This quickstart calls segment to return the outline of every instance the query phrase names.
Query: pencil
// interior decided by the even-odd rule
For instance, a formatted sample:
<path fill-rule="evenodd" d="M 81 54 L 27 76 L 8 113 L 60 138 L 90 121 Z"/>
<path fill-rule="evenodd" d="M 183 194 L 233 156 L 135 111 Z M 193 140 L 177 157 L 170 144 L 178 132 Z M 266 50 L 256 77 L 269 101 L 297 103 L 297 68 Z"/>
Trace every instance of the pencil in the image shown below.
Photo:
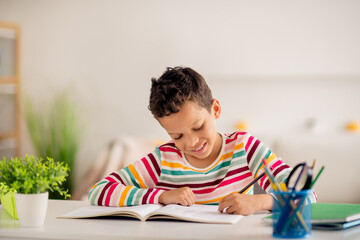
<path fill-rule="evenodd" d="M 316 182 L 320 175 L 324 169 L 324 166 L 322 166 L 322 167 L 317 175 L 313 181 L 311 182 L 310 187 L 311 189 L 313 186 Z"/>
<path fill-rule="evenodd" d="M 318 160 L 314 159 L 313 163 L 311 168 L 314 169 L 316 164 L 316 161 Z"/>
<path fill-rule="evenodd" d="M 239 190 L 239 194 L 241 194 L 245 191 L 251 186 L 254 184 L 261 178 L 265 175 L 265 172 L 264 172 L 261 174 L 252 181 L 247 185 L 240 191 Z"/>
<path fill-rule="evenodd" d="M 276 181 L 273 175 L 272 175 L 266 162 L 265 159 L 263 159 L 264 169 L 269 178 L 270 182 L 272 185 L 274 190 L 277 191 L 281 191 L 281 189 L 279 185 Z"/>

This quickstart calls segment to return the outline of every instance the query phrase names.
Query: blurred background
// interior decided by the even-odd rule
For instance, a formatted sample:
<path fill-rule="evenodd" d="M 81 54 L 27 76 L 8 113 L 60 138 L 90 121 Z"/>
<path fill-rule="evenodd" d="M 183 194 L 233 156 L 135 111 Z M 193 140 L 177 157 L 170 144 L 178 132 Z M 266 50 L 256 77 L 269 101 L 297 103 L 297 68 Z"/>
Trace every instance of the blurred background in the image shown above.
<path fill-rule="evenodd" d="M 220 0 L 174 1 L 159 0 L 145 1 L 105 0 L 101 1 L 89 0 L 66 1 L 62 0 L 0 0 L 0 22 L 15 24 L 21 31 L 17 55 L 19 84 L 21 88 L 21 103 L 19 143 L 9 144 L 4 135 L 0 135 L 0 153 L 4 156 L 16 155 L 15 145 L 21 146 L 19 155 L 39 153 L 29 128 L 26 108 L 39 111 L 38 119 L 45 119 L 41 112 L 55 110 L 55 120 L 64 115 L 54 103 L 59 96 L 67 105 L 75 122 L 66 142 L 76 140 L 69 148 L 74 145 L 73 188 L 81 192 L 74 197 L 79 199 L 88 190 L 84 180 L 90 181 L 93 170 L 104 163 L 104 149 L 109 150 L 117 142 L 136 145 L 140 140 L 152 143 L 132 150 L 131 158 L 138 158 L 156 144 L 170 139 L 147 109 L 151 78 L 160 76 L 168 66 L 189 66 L 203 75 L 222 107 L 222 115 L 218 121 L 218 128 L 221 133 L 244 129 L 259 138 L 290 165 L 305 161 L 310 164 L 317 158 L 316 174 L 323 165 L 325 169 L 315 188 L 321 202 L 337 202 L 360 203 L 360 158 L 360 136 L 358 132 L 360 117 L 360 0 L 341 0 L 289 1 L 283 0 L 265 1 Z M 10 84 L 0 87 L 0 129 L 5 133 L 7 128 L 14 128 L 16 119 L 4 120 L 15 113 L 13 95 Z M 4 77 L 9 74 L 1 70 L 9 46 L 4 39 L 0 44 L 0 71 Z M 10 35 L 3 31 L 2 37 Z M 27 107 L 26 101 L 31 103 L 31 107 Z"/>

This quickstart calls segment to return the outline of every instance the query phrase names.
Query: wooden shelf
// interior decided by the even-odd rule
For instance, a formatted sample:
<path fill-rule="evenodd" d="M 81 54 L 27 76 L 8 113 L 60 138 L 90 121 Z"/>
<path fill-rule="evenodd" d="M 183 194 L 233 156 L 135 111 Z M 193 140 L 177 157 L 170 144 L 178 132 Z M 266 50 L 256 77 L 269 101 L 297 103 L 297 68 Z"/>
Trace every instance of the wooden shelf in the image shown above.
<path fill-rule="evenodd" d="M 0 141 L 4 144 L 9 141 L 13 142 L 15 152 L 10 155 L 14 154 L 19 157 L 21 153 L 21 93 L 20 70 L 20 47 L 21 35 L 20 26 L 16 24 L 12 23 L 2 22 L 0 20 L 0 30 L 3 37 L 13 39 L 15 40 L 15 60 L 14 71 L 12 76 L 0 76 L 0 85 L 3 85 L 3 92 L 0 91 L 0 94 L 13 94 L 15 98 L 14 111 L 14 129 L 7 129 L 6 131 L 0 132 Z M 14 155 L 10 157 L 15 157 Z"/>
<path fill-rule="evenodd" d="M 0 84 L 16 84 L 16 78 L 14 77 L 1 77 L 0 75 Z"/>
<path fill-rule="evenodd" d="M 17 133 L 13 131 L 13 132 L 0 133 L 0 140 L 3 140 L 16 138 L 17 134 Z"/>
<path fill-rule="evenodd" d="M 6 22 L 0 22 L 0 28 L 12 30 L 15 30 L 16 32 L 20 31 L 20 26 L 18 24 Z"/>

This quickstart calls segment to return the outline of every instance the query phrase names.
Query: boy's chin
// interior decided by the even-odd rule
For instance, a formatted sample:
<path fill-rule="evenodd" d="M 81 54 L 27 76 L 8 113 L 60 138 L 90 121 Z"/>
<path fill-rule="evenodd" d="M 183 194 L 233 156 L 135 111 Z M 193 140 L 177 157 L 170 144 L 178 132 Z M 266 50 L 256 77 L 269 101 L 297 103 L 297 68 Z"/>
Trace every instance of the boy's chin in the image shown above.
<path fill-rule="evenodd" d="M 189 154 L 194 158 L 198 159 L 199 160 L 207 159 L 210 155 L 208 152 L 204 152 L 200 154 L 192 153 Z"/>

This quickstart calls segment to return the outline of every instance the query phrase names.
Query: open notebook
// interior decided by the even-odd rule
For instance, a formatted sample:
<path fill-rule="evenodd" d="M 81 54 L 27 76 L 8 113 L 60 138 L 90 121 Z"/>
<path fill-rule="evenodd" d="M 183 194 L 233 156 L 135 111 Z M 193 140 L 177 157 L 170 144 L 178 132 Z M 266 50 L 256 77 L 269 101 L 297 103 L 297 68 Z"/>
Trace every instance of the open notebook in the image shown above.
<path fill-rule="evenodd" d="M 144 221 L 151 219 L 171 219 L 195 222 L 229 224 L 235 224 L 244 216 L 240 215 L 232 215 L 218 212 L 218 206 L 208 205 L 198 205 L 196 204 L 189 207 L 172 204 L 164 206 L 159 204 L 145 204 L 147 205 L 142 205 L 126 207 L 115 207 L 93 206 L 86 206 L 57 217 L 58 218 L 66 219 L 85 218 L 112 216 L 118 216 L 135 218 Z"/>

